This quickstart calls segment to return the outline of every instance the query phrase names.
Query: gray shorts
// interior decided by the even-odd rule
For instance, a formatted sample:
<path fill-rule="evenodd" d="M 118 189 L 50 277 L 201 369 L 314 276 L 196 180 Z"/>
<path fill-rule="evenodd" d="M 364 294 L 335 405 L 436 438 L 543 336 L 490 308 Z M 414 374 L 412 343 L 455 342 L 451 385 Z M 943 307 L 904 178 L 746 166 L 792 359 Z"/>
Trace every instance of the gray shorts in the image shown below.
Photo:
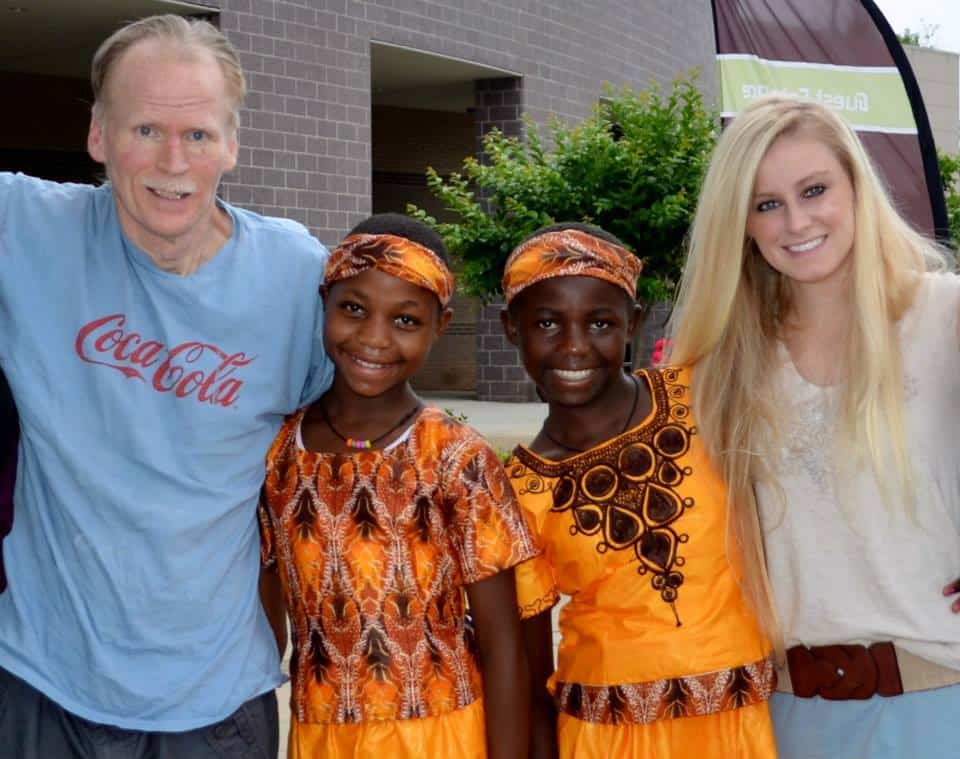
<path fill-rule="evenodd" d="M 277 759 L 279 743 L 278 712 L 276 694 L 272 691 L 250 700 L 225 720 L 206 727 L 179 733 L 149 732 L 129 730 L 93 723 L 67 712 L 31 686 L 0 668 L 0 759 Z"/>

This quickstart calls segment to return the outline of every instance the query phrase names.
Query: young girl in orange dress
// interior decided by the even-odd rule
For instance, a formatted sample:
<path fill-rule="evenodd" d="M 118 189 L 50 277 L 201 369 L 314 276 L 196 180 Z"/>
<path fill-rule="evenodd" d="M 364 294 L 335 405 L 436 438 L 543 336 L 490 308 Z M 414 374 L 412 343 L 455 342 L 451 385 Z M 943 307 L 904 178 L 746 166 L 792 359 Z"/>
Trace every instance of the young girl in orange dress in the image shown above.
<path fill-rule="evenodd" d="M 472 759 L 527 757 L 529 686 L 512 567 L 535 555 L 534 545 L 496 454 L 478 434 L 440 409 L 424 406 L 408 383 L 449 321 L 454 282 L 440 237 L 417 221 L 393 214 L 374 216 L 354 229 L 332 254 L 326 273 L 324 341 L 337 370 L 332 387 L 323 397 L 287 420 L 270 450 L 261 514 L 264 565 L 276 564 L 293 635 L 290 759 L 369 757 Z M 465 618 L 465 597 L 469 600 L 475 639 Z"/>
<path fill-rule="evenodd" d="M 517 569 L 518 600 L 525 623 L 533 683 L 533 757 L 567 758 L 764 759 L 777 756 L 766 702 L 775 684 L 769 643 L 743 589 L 754 558 L 726 539 L 728 514 L 724 484 L 707 456 L 691 412 L 688 371 L 672 367 L 624 372 L 624 351 L 639 322 L 634 297 L 641 261 L 613 236 L 590 225 L 564 224 L 541 229 L 510 254 L 502 281 L 508 307 L 502 314 L 506 335 L 520 350 L 525 368 L 549 406 L 549 414 L 532 444 L 518 447 L 506 468 L 522 509 L 546 552 Z M 550 610 L 560 593 L 571 597 L 558 616 L 561 636 L 554 673 Z"/>

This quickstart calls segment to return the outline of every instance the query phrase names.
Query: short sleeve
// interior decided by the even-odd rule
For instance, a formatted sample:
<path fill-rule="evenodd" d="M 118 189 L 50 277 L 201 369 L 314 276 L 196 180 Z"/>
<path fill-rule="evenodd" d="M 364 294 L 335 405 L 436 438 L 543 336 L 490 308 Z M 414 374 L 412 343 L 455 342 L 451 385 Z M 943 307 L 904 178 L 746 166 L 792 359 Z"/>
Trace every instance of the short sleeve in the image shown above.
<path fill-rule="evenodd" d="M 518 566 L 515 571 L 516 594 L 521 619 L 529 619 L 551 608 L 559 601 L 560 597 L 554 572 L 546 553 L 542 552 L 534 558 L 527 561 Z M 517 481 L 514 477 L 518 472 L 525 471 L 514 456 L 507 462 L 506 468 L 509 473 L 511 486 L 517 496 L 522 515 L 537 545 L 542 547 L 541 530 L 542 515 L 535 512 L 520 494 L 525 491 L 515 489 Z"/>
<path fill-rule="evenodd" d="M 522 563 L 515 568 L 515 576 L 517 600 L 521 619 L 529 619 L 553 607 L 559 600 L 559 595 L 551 566 L 543 555 L 539 555 Z"/>
<path fill-rule="evenodd" d="M 291 463 L 291 456 L 295 455 L 293 448 L 296 443 L 296 434 L 299 429 L 303 414 L 303 409 L 287 417 L 270 446 L 266 456 L 265 475 L 264 482 L 261 488 L 257 510 L 261 542 L 261 566 L 266 569 L 273 568 L 277 565 L 277 531 L 279 518 L 274 516 L 283 513 L 282 493 L 284 476 Z"/>
<path fill-rule="evenodd" d="M 75 215 L 77 221 L 82 221 L 87 207 L 85 202 L 93 188 L 81 185 L 54 182 L 23 174 L 0 171 L 0 234 L 3 244 L 0 249 L 5 257 L 13 253 L 34 257 L 45 251 L 34 238 L 45 239 L 41 233 L 58 232 L 62 219 L 69 225 Z"/>
<path fill-rule="evenodd" d="M 535 544 L 520 511 L 502 465 L 493 449 L 474 433 L 470 437 L 453 446 L 444 483 L 443 497 L 453 515 L 454 538 L 460 549 L 458 558 L 464 584 L 472 584 L 534 557 L 537 553 Z"/>
<path fill-rule="evenodd" d="M 272 569 L 276 567 L 275 538 L 274 528 L 267 501 L 266 486 L 261 491 L 257 510 L 260 532 L 260 560 L 262 569 Z"/>

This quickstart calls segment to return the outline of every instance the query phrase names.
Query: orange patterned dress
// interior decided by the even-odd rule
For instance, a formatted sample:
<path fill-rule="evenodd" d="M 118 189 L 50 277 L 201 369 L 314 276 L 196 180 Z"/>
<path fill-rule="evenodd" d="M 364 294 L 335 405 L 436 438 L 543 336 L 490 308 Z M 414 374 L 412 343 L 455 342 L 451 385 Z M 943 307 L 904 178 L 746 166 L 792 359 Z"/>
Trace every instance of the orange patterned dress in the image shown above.
<path fill-rule="evenodd" d="M 725 488 L 698 438 L 689 403 L 686 372 L 672 368 L 637 372 L 650 389 L 654 406 L 644 422 L 593 449 L 556 463 L 519 446 L 506 468 L 529 523 L 546 551 L 517 569 L 518 598 L 524 618 L 544 611 L 558 602 L 558 592 L 571 597 L 559 617 L 561 635 L 556 672 L 548 685 L 557 705 L 561 758 L 766 759 L 777 756 L 766 702 L 775 684 L 770 649 L 738 587 L 736 562 L 729 560 L 725 544 Z"/>
<path fill-rule="evenodd" d="M 330 453 L 306 452 L 298 440 L 303 411 L 288 418 L 270 449 L 261 515 L 263 563 L 278 565 L 292 630 L 292 721 L 288 748 L 291 759 L 375 756 L 477 758 L 486 757 L 481 678 L 464 615 L 465 587 L 535 556 L 534 545 L 497 456 L 477 433 L 436 408 L 425 408 L 400 440 L 386 449 Z"/>

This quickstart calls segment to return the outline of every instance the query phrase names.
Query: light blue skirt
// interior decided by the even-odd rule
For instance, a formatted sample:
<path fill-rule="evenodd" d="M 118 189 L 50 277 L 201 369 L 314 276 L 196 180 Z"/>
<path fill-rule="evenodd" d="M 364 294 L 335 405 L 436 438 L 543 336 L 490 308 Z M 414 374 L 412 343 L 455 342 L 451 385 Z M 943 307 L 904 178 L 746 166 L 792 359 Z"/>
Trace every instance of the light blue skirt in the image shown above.
<path fill-rule="evenodd" d="M 831 701 L 818 698 L 801 698 L 778 692 L 769 700 L 780 759 L 947 759 L 960 756 L 960 684 L 945 688 L 915 692 L 893 697 L 876 697 L 866 700 Z"/>

